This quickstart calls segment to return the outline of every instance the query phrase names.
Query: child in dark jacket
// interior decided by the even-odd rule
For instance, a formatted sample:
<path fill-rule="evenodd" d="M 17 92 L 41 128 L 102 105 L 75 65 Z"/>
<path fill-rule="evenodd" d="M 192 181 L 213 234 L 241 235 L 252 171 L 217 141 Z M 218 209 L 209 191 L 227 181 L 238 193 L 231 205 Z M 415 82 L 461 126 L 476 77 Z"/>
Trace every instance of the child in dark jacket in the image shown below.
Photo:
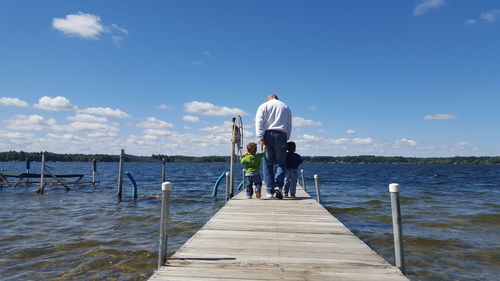
<path fill-rule="evenodd" d="M 296 144 L 293 142 L 287 142 L 286 166 L 284 186 L 284 191 L 285 197 L 288 197 L 289 192 L 291 197 L 296 197 L 296 189 L 298 174 L 298 169 L 299 165 L 303 162 L 302 158 L 299 154 L 295 153 L 296 149 Z"/>

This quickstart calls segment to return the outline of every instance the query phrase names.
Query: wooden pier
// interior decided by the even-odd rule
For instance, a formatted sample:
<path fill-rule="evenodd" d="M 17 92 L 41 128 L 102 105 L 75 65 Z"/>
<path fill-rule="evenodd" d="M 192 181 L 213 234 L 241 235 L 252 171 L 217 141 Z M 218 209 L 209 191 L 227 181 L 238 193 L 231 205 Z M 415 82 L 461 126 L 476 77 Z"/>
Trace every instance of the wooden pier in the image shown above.
<path fill-rule="evenodd" d="M 167 261 L 167 265 L 157 270 L 149 280 L 153 281 L 168 280 L 194 281 L 235 280 L 364 280 L 408 280 L 399 270 L 380 257 L 307 193 L 298 188 L 296 199 L 246 199 L 246 193 L 242 192 L 232 199 L 217 213 Z"/>

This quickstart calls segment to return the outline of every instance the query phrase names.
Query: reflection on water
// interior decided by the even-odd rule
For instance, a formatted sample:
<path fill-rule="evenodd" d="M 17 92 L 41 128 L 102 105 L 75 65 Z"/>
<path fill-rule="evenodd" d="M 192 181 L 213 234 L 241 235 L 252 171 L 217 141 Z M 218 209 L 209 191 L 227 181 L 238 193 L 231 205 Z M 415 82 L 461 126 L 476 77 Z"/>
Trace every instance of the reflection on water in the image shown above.
<path fill-rule="evenodd" d="M 500 273 L 500 166 L 422 165 L 354 165 L 304 164 L 308 186 L 313 186 L 312 174 L 320 174 L 323 205 L 377 252 L 390 262 L 394 260 L 388 183 L 400 182 L 406 267 L 409 277 L 415 280 L 494 280 Z M 0 253 L 0 280 L 146 280 L 156 268 L 159 224 L 161 163 L 126 163 L 126 169 L 134 175 L 139 187 L 139 199 L 132 200 L 131 184 L 125 179 L 123 201 L 119 204 L 116 199 L 116 185 L 117 163 L 98 163 L 100 184 L 94 186 L 74 187 L 69 192 L 57 187 L 47 187 L 45 196 L 35 194 L 36 187 L 10 187 L 0 190 Z M 224 203 L 224 191 L 219 192 L 219 198 L 211 198 L 213 184 L 221 172 L 229 169 L 225 163 L 167 163 L 167 179 L 175 184 L 172 194 L 168 252 L 172 254 L 212 216 Z M 90 163 L 48 163 L 57 171 L 63 173 L 83 173 L 90 176 Z M 22 172 L 25 163 L 0 163 L 6 172 Z M 33 163 L 32 170 L 38 169 L 37 163 Z M 308 189 L 315 196 L 313 188 Z"/>

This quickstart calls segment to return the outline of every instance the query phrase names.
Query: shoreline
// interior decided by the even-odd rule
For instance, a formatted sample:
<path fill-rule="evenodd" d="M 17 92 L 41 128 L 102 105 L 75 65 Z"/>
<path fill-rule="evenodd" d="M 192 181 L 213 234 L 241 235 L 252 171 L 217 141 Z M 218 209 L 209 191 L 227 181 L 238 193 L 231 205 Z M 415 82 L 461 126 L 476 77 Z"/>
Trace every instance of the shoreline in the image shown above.
<path fill-rule="evenodd" d="M 392 156 L 358 155 L 360 156 L 302 156 L 305 163 L 342 164 L 433 164 L 464 165 L 500 165 L 500 156 L 465 156 L 443 157 L 414 157 Z M 46 161 L 53 162 L 88 162 L 94 159 L 98 162 L 119 162 L 119 155 L 101 154 L 79 154 L 44 152 L 37 152 L 10 151 L 6 152 L 0 152 L 0 162 L 23 162 L 29 159 L 35 162 L 41 158 L 42 153 L 45 153 Z M 164 158 L 166 162 L 201 162 L 205 163 L 210 162 L 230 162 L 230 156 L 194 156 L 172 155 L 153 155 L 149 156 L 140 156 L 126 155 L 126 162 L 151 162 L 160 161 Z"/>

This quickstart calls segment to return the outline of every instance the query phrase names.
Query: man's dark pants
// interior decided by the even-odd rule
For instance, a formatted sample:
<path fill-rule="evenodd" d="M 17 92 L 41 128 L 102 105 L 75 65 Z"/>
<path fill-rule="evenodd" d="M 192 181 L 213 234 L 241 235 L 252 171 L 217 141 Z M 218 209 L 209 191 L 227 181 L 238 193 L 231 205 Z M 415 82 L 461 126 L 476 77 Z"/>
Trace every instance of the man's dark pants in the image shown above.
<path fill-rule="evenodd" d="M 284 183 L 285 171 L 285 162 L 287 142 L 287 137 L 286 133 L 280 131 L 272 130 L 267 130 L 264 134 L 264 140 L 267 146 L 266 151 L 264 167 L 264 179 L 267 186 L 267 192 L 272 194 L 273 189 L 276 187 L 283 188 Z"/>

